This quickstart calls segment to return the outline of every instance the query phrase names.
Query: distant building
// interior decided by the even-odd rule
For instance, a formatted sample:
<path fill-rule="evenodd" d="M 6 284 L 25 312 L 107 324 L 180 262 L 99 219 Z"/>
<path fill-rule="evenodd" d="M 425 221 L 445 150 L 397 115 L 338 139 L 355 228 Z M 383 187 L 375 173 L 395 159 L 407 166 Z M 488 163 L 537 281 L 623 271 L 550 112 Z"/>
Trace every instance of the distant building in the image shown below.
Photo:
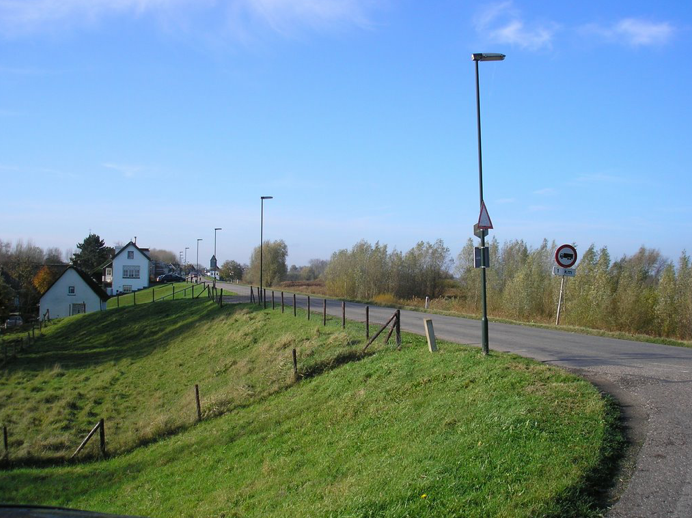
<path fill-rule="evenodd" d="M 48 317 L 52 319 L 59 318 L 96 311 L 105 310 L 108 294 L 85 272 L 73 266 L 69 266 L 53 283 L 40 298 L 40 318 L 44 319 Z"/>
<path fill-rule="evenodd" d="M 149 256 L 149 249 L 145 248 L 141 248 L 131 241 L 126 245 L 118 250 L 111 261 L 104 266 L 103 273 L 104 285 L 110 295 L 115 295 L 119 293 L 128 293 L 149 287 L 150 283 L 150 276 L 151 260 Z"/>

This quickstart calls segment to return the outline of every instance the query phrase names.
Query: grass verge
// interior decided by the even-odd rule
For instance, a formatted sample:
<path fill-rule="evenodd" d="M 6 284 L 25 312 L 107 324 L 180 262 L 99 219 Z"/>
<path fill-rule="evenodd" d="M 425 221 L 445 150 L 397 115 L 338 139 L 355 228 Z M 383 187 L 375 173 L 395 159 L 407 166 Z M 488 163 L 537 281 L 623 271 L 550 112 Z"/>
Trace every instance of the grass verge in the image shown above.
<path fill-rule="evenodd" d="M 107 423 L 109 437 L 127 434 L 138 423 L 177 413 L 166 401 L 188 402 L 178 410 L 194 417 L 190 387 L 201 381 L 205 421 L 171 437 L 164 429 L 143 447 L 103 462 L 38 469 L 20 468 L 0 473 L 0 500 L 9 503 L 30 503 L 151 516 L 588 516 L 599 513 L 599 488 L 606 485 L 620 447 L 616 408 L 586 382 L 561 370 L 497 352 L 483 358 L 477 349 L 440 342 L 441 353 L 429 354 L 421 337 L 405 334 L 401 352 L 377 342 L 372 354 L 357 361 L 353 351 L 364 345 L 362 324 L 349 323 L 345 331 L 333 319 L 328 326 L 280 312 L 245 306 L 221 308 L 205 301 L 183 300 L 74 317 L 54 326 L 31 358 L 22 359 L 3 375 L 0 393 L 12 416 L 48 414 L 61 393 L 79 391 L 85 404 L 71 413 L 79 419 L 90 410 L 93 417 L 79 421 L 86 426 L 108 409 L 122 419 L 118 433 Z M 303 381 L 294 383 L 290 351 L 296 347 Z M 132 422 L 122 407 L 134 412 L 140 420 Z M 50 366 L 60 357 L 60 367 Z"/>

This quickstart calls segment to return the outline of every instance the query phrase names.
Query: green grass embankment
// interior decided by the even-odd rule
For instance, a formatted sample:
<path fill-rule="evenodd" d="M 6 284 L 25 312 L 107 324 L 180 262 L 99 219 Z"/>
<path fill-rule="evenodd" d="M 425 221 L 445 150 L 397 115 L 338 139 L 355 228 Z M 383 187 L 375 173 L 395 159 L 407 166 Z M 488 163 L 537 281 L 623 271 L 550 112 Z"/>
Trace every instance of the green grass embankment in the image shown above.
<path fill-rule="evenodd" d="M 422 337 L 405 334 L 402 351 L 378 343 L 371 346 L 372 354 L 355 361 L 364 344 L 363 324 L 349 323 L 344 331 L 334 319 L 325 328 L 317 321 L 252 306 L 221 307 L 207 301 L 182 300 L 73 317 L 48 328 L 46 336 L 3 374 L 0 390 L 2 423 L 11 422 L 10 455 L 56 459 L 74 448 L 99 417 L 105 417 L 109 453 L 130 452 L 107 460 L 72 466 L 0 471 L 0 501 L 42 504 L 147 516 L 584 516 L 597 513 L 594 490 L 617 452 L 616 411 L 590 384 L 560 370 L 502 353 L 483 358 L 477 349 L 440 342 L 441 353 L 429 354 Z M 200 383 L 205 420 L 194 427 L 195 411 L 192 386 Z M 294 383 L 291 350 L 297 348 L 302 380 Z"/>

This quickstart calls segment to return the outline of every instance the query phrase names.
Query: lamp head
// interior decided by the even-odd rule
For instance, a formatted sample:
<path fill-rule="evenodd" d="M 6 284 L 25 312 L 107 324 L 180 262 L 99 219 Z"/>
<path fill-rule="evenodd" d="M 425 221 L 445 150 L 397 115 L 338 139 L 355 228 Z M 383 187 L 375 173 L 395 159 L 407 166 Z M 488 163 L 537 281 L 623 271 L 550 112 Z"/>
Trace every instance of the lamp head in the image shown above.
<path fill-rule="evenodd" d="M 263 200 L 268 199 L 273 199 L 273 196 L 261 196 L 262 201 Z"/>
<path fill-rule="evenodd" d="M 504 60 L 506 56 L 504 54 L 496 53 L 475 53 L 471 55 L 473 61 L 500 61 Z"/>

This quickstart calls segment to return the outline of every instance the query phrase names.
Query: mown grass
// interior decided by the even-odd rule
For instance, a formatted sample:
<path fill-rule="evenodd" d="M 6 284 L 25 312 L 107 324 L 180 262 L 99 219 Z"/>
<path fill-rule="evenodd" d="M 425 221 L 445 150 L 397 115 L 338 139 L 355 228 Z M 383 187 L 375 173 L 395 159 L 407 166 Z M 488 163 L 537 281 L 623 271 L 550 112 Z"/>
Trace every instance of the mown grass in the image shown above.
<path fill-rule="evenodd" d="M 107 303 L 107 308 L 112 309 L 161 301 L 175 300 L 178 299 L 206 297 L 208 293 L 203 284 L 197 284 L 183 282 L 179 283 L 172 283 L 155 286 L 127 294 L 120 294 L 109 299 Z M 230 295 L 233 294 L 229 292 L 224 295 Z"/>
<path fill-rule="evenodd" d="M 99 511 L 155 516 L 588 516 L 598 512 L 597 488 L 603 485 L 619 447 L 615 408 L 589 384 L 563 371 L 509 355 L 482 357 L 477 349 L 440 342 L 441 353 L 429 354 L 421 337 L 405 334 L 402 351 L 378 343 L 365 358 L 353 353 L 364 345 L 363 324 L 349 323 L 345 332 L 335 320 L 326 327 L 317 322 L 251 306 L 219 308 L 210 302 L 184 300 L 75 317 L 53 327 L 29 358 L 22 358 L 2 377 L 2 421 L 19 413 L 41 420 L 56 405 L 69 412 L 71 402 L 73 418 L 86 429 L 107 412 L 108 451 L 119 451 L 112 441 L 145 423 L 178 413 L 188 415 L 187 430 L 162 440 L 174 430 L 151 431 L 149 442 L 134 437 L 118 446 L 123 452 L 142 442 L 152 443 L 104 462 L 39 469 L 20 468 L 0 473 L 0 501 L 65 506 Z M 195 427 L 191 386 L 200 382 L 206 419 Z M 297 348 L 302 378 L 297 384 L 293 379 L 290 349 Z M 24 447 L 12 439 L 11 452 Z M 57 357 L 64 358 L 59 367 L 50 366 Z M 62 393 L 81 393 L 81 401 Z M 25 434 L 37 428 L 26 424 Z"/>

